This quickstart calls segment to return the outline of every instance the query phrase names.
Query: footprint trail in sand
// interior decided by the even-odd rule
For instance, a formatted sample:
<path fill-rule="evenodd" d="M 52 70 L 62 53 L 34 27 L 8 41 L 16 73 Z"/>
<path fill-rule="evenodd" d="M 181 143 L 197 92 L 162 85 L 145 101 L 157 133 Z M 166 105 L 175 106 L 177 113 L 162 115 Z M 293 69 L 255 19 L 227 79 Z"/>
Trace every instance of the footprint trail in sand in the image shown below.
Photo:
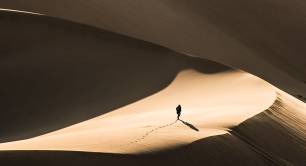
<path fill-rule="evenodd" d="M 139 142 L 143 140 L 147 137 L 152 133 L 163 128 L 165 128 L 173 125 L 179 121 L 177 119 L 176 121 L 162 126 L 157 127 L 145 133 L 142 137 L 137 139 L 133 141 L 128 143 L 128 145 L 134 144 Z"/>

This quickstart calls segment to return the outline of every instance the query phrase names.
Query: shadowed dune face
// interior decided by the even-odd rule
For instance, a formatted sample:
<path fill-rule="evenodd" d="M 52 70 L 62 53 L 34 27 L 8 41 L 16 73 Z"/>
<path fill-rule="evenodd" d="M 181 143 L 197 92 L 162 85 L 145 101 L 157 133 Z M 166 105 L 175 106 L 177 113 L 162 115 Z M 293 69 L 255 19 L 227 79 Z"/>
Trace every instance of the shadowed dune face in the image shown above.
<path fill-rule="evenodd" d="M 118 2 L 111 0 L 89 0 L 85 1 L 77 0 L 38 1 L 34 0 L 17 0 L 15 1 L 4 1 L 0 3 L 3 8 L 17 9 L 41 13 L 52 16 L 83 23 L 158 44 L 186 54 L 213 60 L 225 64 L 247 71 L 264 79 L 276 86 L 295 96 L 301 96 L 300 99 L 305 101 L 306 91 L 306 85 L 304 84 L 306 76 L 306 62 L 304 57 L 306 50 L 304 46 L 306 33 L 306 22 L 305 18 L 306 12 L 306 2 L 299 0 L 286 1 L 272 0 L 258 0 L 250 2 L 243 0 L 237 0 L 233 2 L 226 0 L 221 0 L 217 1 L 211 0 L 158 0 L 147 2 L 140 0 L 127 0 Z"/>
<path fill-rule="evenodd" d="M 1 107 L 0 126 L 0 142 L 12 141 L 0 144 L 0 165 L 80 165 L 145 165 L 304 165 L 306 161 L 306 121 L 305 104 L 258 78 L 245 72 L 234 70 L 207 60 L 188 57 L 165 48 L 145 42 L 87 26 L 44 16 L 1 11 L 0 16 L 1 38 L 0 45 L 5 46 L 0 48 L 0 103 Z M 267 67 L 267 74 L 263 74 L 262 70 L 252 69 L 282 85 L 283 78 L 289 78 L 286 90 L 305 93 L 301 83 L 304 72 L 287 75 L 304 69 L 300 66 L 292 67 L 295 60 L 288 59 L 287 55 L 303 53 L 302 45 L 295 45 L 287 42 L 295 39 L 303 41 L 294 34 L 292 38 L 287 34 L 282 34 L 285 30 L 281 28 L 273 33 L 269 33 L 277 22 L 265 22 L 272 17 L 260 21 L 258 26 L 247 20 L 242 14 L 247 13 L 255 19 L 260 14 L 247 3 L 237 1 L 245 8 L 232 15 L 218 13 L 222 11 L 229 12 L 235 10 L 236 6 L 232 4 L 208 1 L 201 3 L 190 0 L 191 4 L 179 3 L 173 6 L 170 0 L 161 5 L 172 11 L 184 11 L 188 18 L 199 18 L 205 16 L 206 20 L 227 36 L 225 41 L 235 41 L 252 54 L 243 66 L 248 65 L 250 61 L 266 63 L 260 67 Z M 187 47 L 174 47 L 190 53 L 204 53 L 199 46 L 189 47 L 196 41 L 202 41 L 199 37 L 194 40 L 188 39 L 184 42 L 178 40 L 176 46 L 182 46 L 186 43 Z M 238 27 L 233 22 L 257 26 L 257 31 L 249 36 L 250 27 Z M 175 108 L 180 103 L 183 109 L 181 119 L 176 121 Z M 152 38 L 172 46 L 172 41 L 158 39 L 165 31 L 153 37 L 154 33 L 149 34 Z M 280 4 L 269 0 L 268 7 L 262 9 L 264 14 L 269 13 L 268 9 Z M 204 24 L 196 23 L 197 19 L 192 20 L 193 28 L 200 29 Z M 261 42 L 262 34 L 268 34 L 268 40 Z M 255 6 L 266 4 L 260 1 L 251 3 Z M 230 63 L 240 58 L 231 55 Z M 138 25 L 137 20 L 132 20 L 131 25 Z M 204 11 L 200 10 L 202 5 L 206 5 Z M 272 61 L 276 56 L 280 61 Z M 155 32 L 153 24 L 150 31 Z M 277 74 L 272 79 L 271 73 Z M 117 21 L 116 26 L 123 25 Z M 281 51 L 276 49 L 284 46 Z M 288 9 L 282 6 L 278 9 Z M 237 13 L 243 16 L 236 17 Z M 297 59 L 302 58 L 296 54 Z M 297 65 L 303 65 L 302 61 Z"/>
<path fill-rule="evenodd" d="M 277 165 L 305 165 L 306 161 L 306 106 L 305 104 L 282 92 L 278 96 L 277 100 L 274 103 L 270 108 L 254 117 L 247 120 L 238 126 L 233 128 L 231 133 L 236 137 L 242 140 L 248 144 L 259 153 L 272 161 Z"/>
<path fill-rule="evenodd" d="M 39 135 L 89 119 L 133 102 L 157 92 L 166 87 L 175 77 L 178 72 L 185 68 L 194 68 L 205 73 L 212 73 L 230 70 L 226 67 L 209 61 L 186 57 L 164 48 L 158 46 L 105 31 L 57 19 L 39 16 L 1 11 L 0 17 L 1 37 L 0 46 L 0 95 L 1 114 L 0 121 L 0 142 L 27 138 Z"/>

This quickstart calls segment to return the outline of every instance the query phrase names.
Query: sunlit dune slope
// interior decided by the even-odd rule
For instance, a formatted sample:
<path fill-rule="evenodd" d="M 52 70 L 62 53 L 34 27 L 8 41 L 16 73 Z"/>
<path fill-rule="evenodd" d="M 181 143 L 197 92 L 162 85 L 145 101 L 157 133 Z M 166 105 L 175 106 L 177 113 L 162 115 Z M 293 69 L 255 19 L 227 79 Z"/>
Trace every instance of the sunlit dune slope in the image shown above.
<path fill-rule="evenodd" d="M 136 153 L 153 151 L 181 146 L 206 137 L 228 133 L 229 128 L 233 127 L 270 107 L 275 99 L 275 92 L 270 85 L 258 78 L 244 72 L 238 71 L 225 72 L 217 74 L 202 74 L 193 70 L 188 70 L 180 73 L 172 83 L 165 89 L 153 95 L 121 108 L 95 118 L 54 132 L 30 139 L 8 143 L 0 144 L 0 150 L 56 150 L 77 151 L 100 152 L 125 153 Z M 183 110 L 182 121 L 176 121 L 176 117 L 175 108 L 178 104 L 182 104 Z"/>
<path fill-rule="evenodd" d="M 231 70 L 230 68 L 207 60 L 189 57 L 159 46 L 149 43 L 95 28 L 49 17 L 37 16 L 21 13 L 1 12 L 0 25 L 1 29 L 0 34 L 1 38 L 0 43 L 0 114 L 0 142 L 4 142 L 29 138 L 50 132 L 93 118 L 131 103 L 153 94 L 166 87 L 174 79 L 178 72 L 187 68 L 192 68 L 207 74 Z"/>
<path fill-rule="evenodd" d="M 305 104 L 285 93 L 269 85 L 257 77 L 239 71 L 222 73 L 214 75 L 205 75 L 189 70 L 181 72 L 175 80 L 164 90 L 147 98 L 101 116 L 70 127 L 31 139 L 1 144 L 0 158 L 2 162 L 17 165 L 21 165 L 25 163 L 36 165 L 43 163 L 47 165 L 62 165 L 67 164 L 92 166 L 101 164 L 120 165 L 124 162 L 127 165 L 151 165 L 174 164 L 179 166 L 188 164 L 197 165 L 238 165 L 263 165 L 304 165 L 306 152 L 305 145 L 306 131 L 305 127 L 306 119 Z M 163 102 L 172 99 L 179 100 L 184 98 L 187 102 L 181 102 L 183 109 L 182 121 L 190 125 L 186 125 L 181 122 L 175 122 L 175 114 L 174 109 L 176 102 Z M 75 151 L 94 151 L 98 153 L 79 152 Z M 138 153 L 136 155 L 117 153 Z M 188 87 L 192 91 L 183 91 Z M 184 81 L 187 80 L 191 80 L 190 84 Z M 219 89 L 218 94 L 213 92 Z M 221 86 L 225 82 L 229 83 Z"/>
<path fill-rule="evenodd" d="M 304 99 L 305 85 L 301 76 L 305 75 L 304 71 L 290 75 L 304 67 L 281 66 L 288 57 L 284 54 L 274 54 L 270 57 L 264 57 L 286 43 L 286 37 L 282 35 L 280 44 L 274 40 L 263 44 L 255 44 L 261 35 L 247 37 L 247 30 L 235 37 L 237 30 L 230 26 L 220 31 L 213 27 L 207 28 L 217 33 L 206 33 L 211 35 L 208 39 L 219 36 L 215 42 L 208 42 L 201 37 L 191 42 L 175 42 L 188 47 L 171 47 L 183 52 L 202 54 L 202 58 L 206 56 L 215 57 L 224 63 L 248 69 L 278 86 L 277 88 L 258 77 L 240 70 L 236 70 L 208 60 L 190 57 L 156 45 L 92 27 L 45 16 L 1 11 L 0 20 L 1 34 L 0 64 L 0 165 L 118 165 L 185 165 L 296 165 L 306 165 L 306 107 L 304 103 L 279 89 L 281 87 L 293 94 L 302 94 L 299 99 Z M 167 46 L 175 46 L 170 40 L 159 40 L 159 33 L 155 43 Z M 182 115 L 180 120 L 176 119 L 175 109 L 178 104 L 182 105 Z M 304 64 L 298 57 L 287 64 Z M 291 46 L 280 50 L 289 53 L 296 47 Z M 223 27 L 218 18 L 215 23 L 217 27 Z M 297 52 L 304 52 L 297 44 Z M 221 40 L 223 45 L 213 45 Z M 199 35 L 197 31 L 189 31 L 193 34 Z M 218 4 L 210 3 L 218 9 Z M 273 46 L 274 50 L 264 49 Z M 249 56 L 240 56 L 247 52 Z"/>

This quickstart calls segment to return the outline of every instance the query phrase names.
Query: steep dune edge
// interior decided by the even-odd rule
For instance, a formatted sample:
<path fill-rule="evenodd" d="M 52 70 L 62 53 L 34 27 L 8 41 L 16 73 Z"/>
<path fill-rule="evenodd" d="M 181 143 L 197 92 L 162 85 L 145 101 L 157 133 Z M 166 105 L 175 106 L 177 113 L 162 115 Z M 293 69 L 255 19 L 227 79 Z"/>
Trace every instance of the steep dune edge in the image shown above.
<path fill-rule="evenodd" d="M 180 157 L 179 161 L 174 159 L 168 163 L 176 162 L 193 165 L 203 165 L 203 163 L 210 165 L 278 165 L 290 165 L 303 166 L 306 162 L 306 110 L 306 106 L 304 103 L 281 91 L 277 90 L 277 97 L 274 103 L 266 110 L 248 119 L 237 126 L 232 128 L 229 134 L 214 136 L 196 141 L 182 148 L 173 151 L 173 158 Z"/>
<path fill-rule="evenodd" d="M 299 101 L 283 93 L 279 93 L 278 97 L 272 106 L 265 111 L 245 121 L 236 127 L 232 128 L 232 131 L 228 134 L 210 137 L 196 141 L 188 145 L 181 147 L 158 152 L 134 155 L 124 154 L 96 153 L 53 151 L 0 151 L 0 164 L 22 165 L 26 164 L 37 165 L 63 165 L 67 164 L 80 165 L 87 165 L 92 166 L 104 164 L 115 166 L 124 164 L 127 165 L 157 165 L 172 164 L 180 166 L 187 165 L 209 165 L 213 166 L 228 165 L 252 165 L 256 166 L 261 165 L 292 165 L 303 166 L 306 162 L 305 153 L 306 155 L 305 142 L 305 105 Z"/>
<path fill-rule="evenodd" d="M 258 152 L 263 154 L 265 158 L 270 158 L 273 162 L 278 163 L 280 162 L 284 164 L 305 165 L 306 161 L 306 109 L 305 104 L 282 92 L 280 92 L 275 102 L 270 108 L 254 117 L 249 119 L 238 126 L 233 128 L 231 132 L 232 135 L 239 138 L 250 145 L 252 147 Z"/>

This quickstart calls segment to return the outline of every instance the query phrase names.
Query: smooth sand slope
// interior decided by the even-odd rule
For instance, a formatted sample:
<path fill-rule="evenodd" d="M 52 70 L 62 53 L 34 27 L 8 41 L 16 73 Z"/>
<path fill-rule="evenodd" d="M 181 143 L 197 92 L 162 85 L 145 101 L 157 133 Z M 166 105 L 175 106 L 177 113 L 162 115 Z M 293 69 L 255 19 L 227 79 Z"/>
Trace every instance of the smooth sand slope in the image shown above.
<path fill-rule="evenodd" d="M 22 141 L 0 144 L 0 150 L 55 150 L 101 152 L 122 153 L 135 153 L 155 151 L 159 149 L 166 149 L 190 143 L 199 139 L 215 135 L 224 134 L 228 132 L 229 128 L 234 126 L 268 108 L 273 103 L 276 96 L 274 90 L 265 82 L 255 77 L 245 73 L 236 71 L 211 75 L 201 74 L 197 72 L 188 70 L 181 72 L 171 84 L 165 89 L 153 95 L 119 109 L 87 121 L 44 135 L 35 138 Z M 175 106 L 180 103 L 183 107 L 183 112 L 182 121 L 176 121 Z"/>
<path fill-rule="evenodd" d="M 202 59 L 192 58 L 152 44 L 82 25 L 47 17 L 30 15 L 24 13 L 2 12 L 0 23 L 2 30 L 0 44 L 4 46 L 1 50 L 0 63 L 0 103 L 1 107 L 0 126 L 0 165 L 110 165 L 181 165 L 305 165 L 306 143 L 306 108 L 305 104 L 257 77 L 239 70 L 234 70 L 219 64 Z M 183 112 L 181 121 L 176 121 L 175 107 L 181 103 Z"/>
<path fill-rule="evenodd" d="M 1 28 L 0 52 L 0 103 L 1 107 L 0 126 L 0 142 L 4 142 L 33 137 L 81 122 L 119 108 L 153 94 L 166 87 L 174 79 L 178 72 L 186 68 L 193 68 L 208 74 L 232 69 L 210 61 L 187 57 L 164 48 L 152 44 L 82 25 L 56 19 L 19 13 L 3 12 L 1 16 L 0 24 Z"/>
<path fill-rule="evenodd" d="M 79 165 L 98 165 L 102 164 L 113 165 L 156 165 L 170 164 L 183 165 L 234 165 L 305 165 L 306 149 L 306 119 L 305 104 L 268 84 L 260 79 L 244 72 L 235 71 L 209 75 L 201 74 L 191 69 L 180 73 L 174 81 L 165 89 L 151 96 L 111 112 L 95 118 L 63 129 L 30 139 L 0 144 L 0 160 L 2 164 L 21 165 L 27 164 L 36 165 L 64 165 L 68 164 Z M 177 100 L 184 100 L 182 121 L 175 122 L 174 108 Z"/>
<path fill-rule="evenodd" d="M 78 22 L 123 34 L 160 45 L 185 54 L 204 58 L 216 61 L 220 63 L 244 70 L 260 77 L 292 95 L 296 96 L 305 101 L 306 95 L 306 67 L 306 62 L 305 58 L 306 50 L 305 44 L 306 40 L 306 2 L 301 0 L 293 0 L 289 1 L 279 0 L 259 0 L 253 1 L 237 0 L 233 1 L 223 0 L 156 0 L 152 1 L 134 0 L 115 1 L 111 0 L 47 0 L 43 1 L 35 0 L 15 0 L 13 1 L 0 1 L 0 7 L 5 8 L 40 13 L 50 16 Z"/>

